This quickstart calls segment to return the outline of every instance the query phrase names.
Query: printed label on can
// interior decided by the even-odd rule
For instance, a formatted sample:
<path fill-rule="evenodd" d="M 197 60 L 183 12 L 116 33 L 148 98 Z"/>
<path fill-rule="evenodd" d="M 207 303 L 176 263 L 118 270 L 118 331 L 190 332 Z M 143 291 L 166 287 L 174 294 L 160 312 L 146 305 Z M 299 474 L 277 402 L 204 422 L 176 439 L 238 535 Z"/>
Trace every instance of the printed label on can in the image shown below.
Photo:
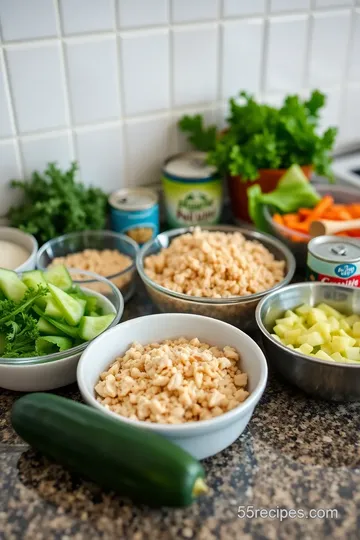
<path fill-rule="evenodd" d="M 159 232 L 159 209 L 157 204 L 148 209 L 136 211 L 127 211 L 121 210 L 111 207 L 111 227 L 113 231 L 126 234 L 140 245 L 141 245 L 155 237 Z"/>
<path fill-rule="evenodd" d="M 216 224 L 220 218 L 222 206 L 222 181 L 216 178 L 205 182 L 187 182 L 175 181 L 170 178 L 164 176 L 162 179 L 166 206 L 167 219 L 170 226 L 174 227 L 196 225 L 207 225 Z"/>
<path fill-rule="evenodd" d="M 335 264 L 337 263 L 330 263 L 316 258 L 310 253 L 308 253 L 307 266 L 307 277 L 309 281 L 317 281 L 325 283 L 332 283 L 355 287 L 360 287 L 360 265 L 349 263 Z"/>

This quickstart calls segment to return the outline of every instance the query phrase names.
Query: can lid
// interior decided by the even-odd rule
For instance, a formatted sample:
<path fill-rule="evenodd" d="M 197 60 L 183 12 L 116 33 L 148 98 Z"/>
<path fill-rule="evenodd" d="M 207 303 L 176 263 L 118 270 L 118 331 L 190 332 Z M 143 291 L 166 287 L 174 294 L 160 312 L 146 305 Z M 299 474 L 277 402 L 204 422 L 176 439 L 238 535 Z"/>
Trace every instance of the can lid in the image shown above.
<path fill-rule="evenodd" d="M 164 168 L 164 172 L 170 175 L 183 179 L 187 179 L 191 180 L 196 179 L 205 179 L 213 176 L 216 171 L 216 167 L 211 166 L 206 163 L 207 152 L 192 151 L 194 152 L 186 152 L 170 157 L 165 163 Z"/>
<path fill-rule="evenodd" d="M 308 245 L 308 249 L 311 254 L 328 262 L 360 262 L 360 242 L 349 239 L 344 239 L 334 236 L 320 236 L 311 240 Z"/>
<path fill-rule="evenodd" d="M 156 192 L 150 189 L 145 188 L 127 189 L 125 188 L 112 193 L 108 200 L 111 207 L 121 210 L 134 211 L 147 209 L 158 203 L 158 196 Z"/>

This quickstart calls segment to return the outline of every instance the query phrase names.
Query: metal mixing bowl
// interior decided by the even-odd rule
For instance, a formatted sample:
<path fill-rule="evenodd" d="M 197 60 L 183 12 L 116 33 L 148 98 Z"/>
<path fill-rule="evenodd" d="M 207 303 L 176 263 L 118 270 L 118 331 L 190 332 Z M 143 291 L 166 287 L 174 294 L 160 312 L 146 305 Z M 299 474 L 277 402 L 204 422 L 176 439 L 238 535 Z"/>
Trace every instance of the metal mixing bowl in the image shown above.
<path fill-rule="evenodd" d="M 290 282 L 294 274 L 296 264 L 293 255 L 281 242 L 267 234 L 231 226 L 219 226 L 205 226 L 202 230 L 228 232 L 241 232 L 249 240 L 256 240 L 262 243 L 274 256 L 278 260 L 282 260 L 286 262 L 284 279 L 271 289 L 259 293 L 246 296 L 238 296 L 217 299 L 196 297 L 172 291 L 156 283 L 147 276 L 144 269 L 144 259 L 150 255 L 158 253 L 164 248 L 168 247 L 173 239 L 179 236 L 194 231 L 193 227 L 170 230 L 160 234 L 155 238 L 144 245 L 140 250 L 137 257 L 137 266 L 138 272 L 151 298 L 162 312 L 175 312 L 192 313 L 207 316 L 227 322 L 243 330 L 252 330 L 256 328 L 255 315 L 255 309 L 259 301 L 268 293 L 279 289 Z"/>
<path fill-rule="evenodd" d="M 333 401 L 355 401 L 360 400 L 360 365 L 320 360 L 294 351 L 274 339 L 271 335 L 275 320 L 281 317 L 285 310 L 293 309 L 302 304 L 309 304 L 313 306 L 322 302 L 326 303 L 345 314 L 360 314 L 360 288 L 356 288 L 332 284 L 314 283 L 300 283 L 285 287 L 266 296 L 258 305 L 256 311 L 256 322 L 262 333 L 263 344 L 269 360 L 280 373 L 290 382 L 309 394 Z"/>

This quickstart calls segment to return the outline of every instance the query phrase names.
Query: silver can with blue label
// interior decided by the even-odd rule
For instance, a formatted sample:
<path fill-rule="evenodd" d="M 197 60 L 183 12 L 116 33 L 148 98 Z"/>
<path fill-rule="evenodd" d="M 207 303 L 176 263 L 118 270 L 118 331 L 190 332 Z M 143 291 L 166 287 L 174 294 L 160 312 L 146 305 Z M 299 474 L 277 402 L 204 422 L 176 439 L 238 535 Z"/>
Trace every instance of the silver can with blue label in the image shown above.
<path fill-rule="evenodd" d="M 159 209 L 158 196 L 156 192 L 147 188 L 138 188 L 134 189 L 123 189 L 113 192 L 109 198 L 111 227 L 113 231 L 125 234 L 141 245 L 155 237 L 159 232 Z"/>

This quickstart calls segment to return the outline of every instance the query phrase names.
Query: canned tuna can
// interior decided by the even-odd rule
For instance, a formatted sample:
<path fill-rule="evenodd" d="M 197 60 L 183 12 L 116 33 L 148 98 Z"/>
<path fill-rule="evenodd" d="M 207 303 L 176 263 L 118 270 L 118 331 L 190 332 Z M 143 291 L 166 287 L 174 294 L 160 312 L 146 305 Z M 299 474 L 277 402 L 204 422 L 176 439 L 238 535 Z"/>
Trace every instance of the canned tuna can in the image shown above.
<path fill-rule="evenodd" d="M 140 188 L 136 189 L 123 189 L 112 193 L 109 198 L 111 226 L 113 231 L 125 234 L 141 245 L 155 237 L 159 232 L 159 214 L 158 195 L 153 191 L 146 188 Z"/>
<path fill-rule="evenodd" d="M 222 189 L 223 183 L 215 168 L 206 164 L 206 152 L 194 152 L 181 153 L 171 157 L 166 160 L 163 167 L 162 180 L 167 221 L 170 227 L 178 227 L 196 225 L 209 225 L 219 223 L 222 207 Z"/>
<path fill-rule="evenodd" d="M 318 281 L 326 283 L 334 283 L 354 287 L 360 287 L 360 243 L 355 240 L 345 239 L 341 239 L 335 236 L 321 236 L 313 239 L 308 243 L 307 274 L 308 280 L 313 281 Z"/>

